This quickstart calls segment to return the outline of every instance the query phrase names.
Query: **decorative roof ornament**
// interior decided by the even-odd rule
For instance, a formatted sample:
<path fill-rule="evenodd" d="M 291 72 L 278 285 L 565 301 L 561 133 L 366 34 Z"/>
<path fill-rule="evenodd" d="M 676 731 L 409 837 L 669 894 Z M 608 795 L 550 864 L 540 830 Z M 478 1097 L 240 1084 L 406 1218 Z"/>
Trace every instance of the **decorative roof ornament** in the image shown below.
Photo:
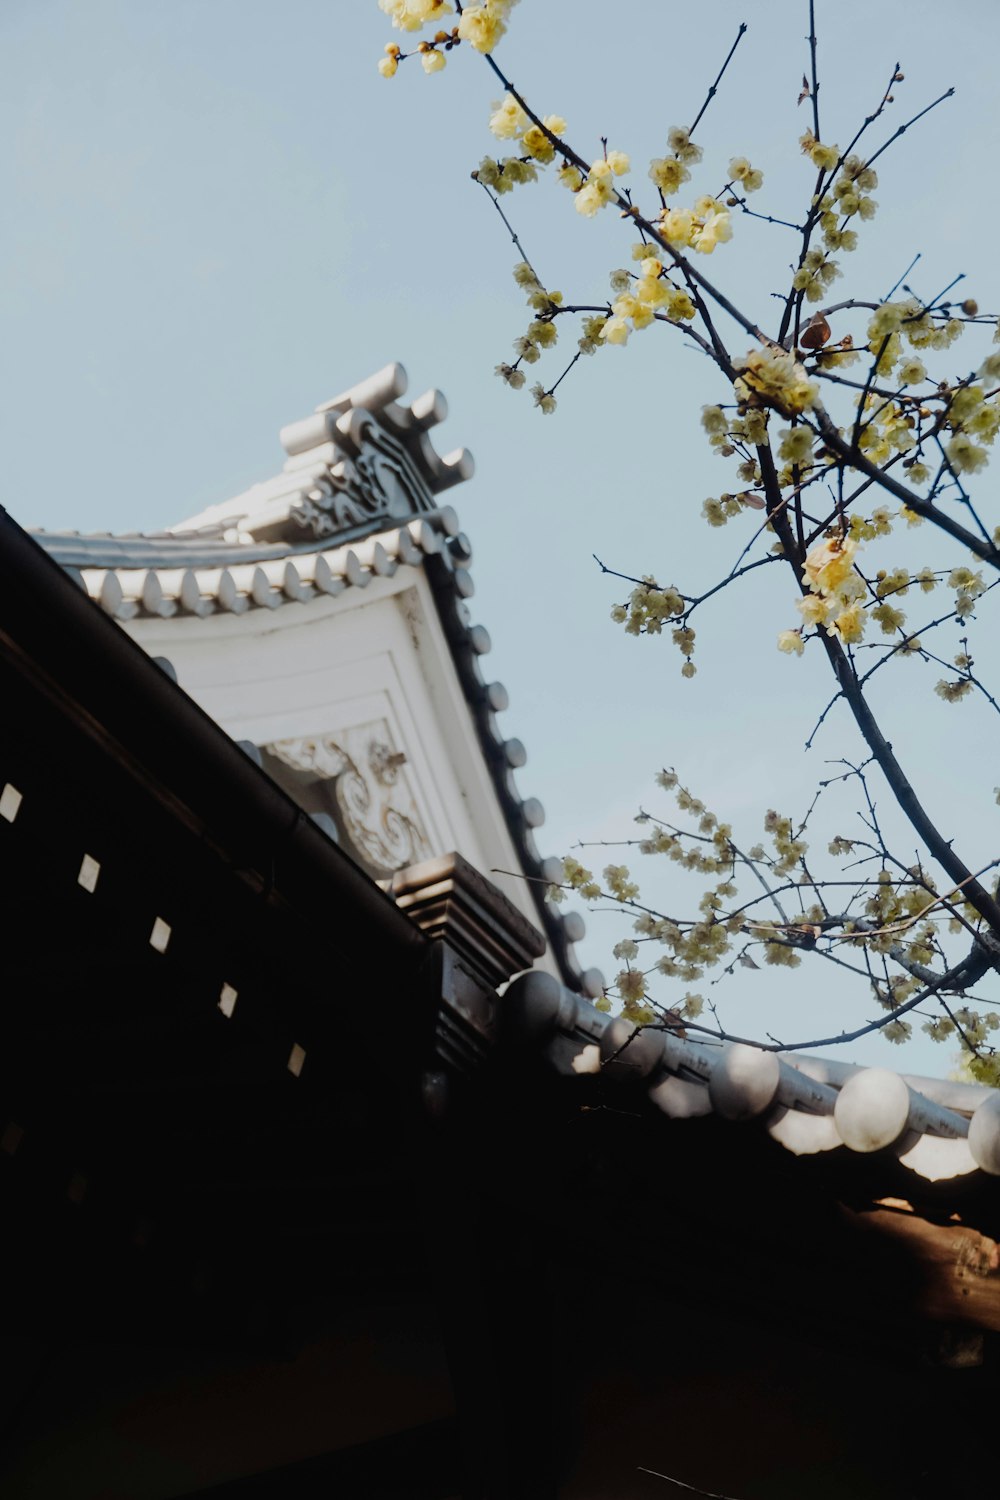
<path fill-rule="evenodd" d="M 395 363 L 322 405 L 310 417 L 284 427 L 278 435 L 288 457 L 281 473 L 222 506 L 217 506 L 172 528 L 173 535 L 219 526 L 224 537 L 267 544 L 282 543 L 286 549 L 309 548 L 328 539 L 352 540 L 424 516 L 437 510 L 437 495 L 472 476 L 475 464 L 469 451 L 460 448 L 442 457 L 433 447 L 427 432 L 446 418 L 448 407 L 442 392 L 430 389 L 407 407 L 399 403 L 408 383 L 403 365 Z"/>

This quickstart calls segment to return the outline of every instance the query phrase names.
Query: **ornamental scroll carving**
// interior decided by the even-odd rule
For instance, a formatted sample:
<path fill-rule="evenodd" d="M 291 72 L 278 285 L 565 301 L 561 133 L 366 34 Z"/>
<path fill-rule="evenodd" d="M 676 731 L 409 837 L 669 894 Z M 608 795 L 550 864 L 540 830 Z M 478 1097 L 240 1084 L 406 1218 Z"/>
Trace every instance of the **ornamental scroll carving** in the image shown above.
<path fill-rule="evenodd" d="M 303 532 L 317 539 L 356 529 L 383 518 L 400 521 L 435 509 L 435 500 L 404 446 L 372 417 L 368 415 L 356 428 L 357 453 L 344 452 L 289 510 L 290 540 L 301 540 Z"/>
<path fill-rule="evenodd" d="M 433 851 L 405 774 L 406 755 L 395 748 L 387 721 L 379 720 L 331 735 L 285 739 L 264 748 L 283 765 L 298 773 L 295 795 L 311 811 L 331 811 L 347 850 L 379 877 L 426 859 Z"/>

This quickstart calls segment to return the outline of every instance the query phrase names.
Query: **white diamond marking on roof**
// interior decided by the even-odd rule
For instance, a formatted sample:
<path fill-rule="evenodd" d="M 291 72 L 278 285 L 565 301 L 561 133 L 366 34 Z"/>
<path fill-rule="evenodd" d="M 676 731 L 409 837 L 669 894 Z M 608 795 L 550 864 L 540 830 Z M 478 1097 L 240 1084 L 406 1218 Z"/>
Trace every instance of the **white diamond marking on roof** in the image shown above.
<path fill-rule="evenodd" d="M 158 916 L 154 922 L 149 940 L 150 946 L 160 953 L 165 953 L 170 941 L 172 930 L 169 924 Z"/>
<path fill-rule="evenodd" d="M 20 791 L 10 783 L 6 783 L 0 796 L 0 816 L 10 823 L 13 823 L 17 815 L 23 799 Z"/>
<path fill-rule="evenodd" d="M 237 989 L 227 983 L 223 983 L 218 1002 L 218 1008 L 227 1019 L 233 1015 L 238 995 Z"/>
<path fill-rule="evenodd" d="M 101 867 L 99 862 L 89 854 L 85 854 L 82 861 L 77 879 L 77 884 L 89 893 L 93 893 L 97 884 Z"/>

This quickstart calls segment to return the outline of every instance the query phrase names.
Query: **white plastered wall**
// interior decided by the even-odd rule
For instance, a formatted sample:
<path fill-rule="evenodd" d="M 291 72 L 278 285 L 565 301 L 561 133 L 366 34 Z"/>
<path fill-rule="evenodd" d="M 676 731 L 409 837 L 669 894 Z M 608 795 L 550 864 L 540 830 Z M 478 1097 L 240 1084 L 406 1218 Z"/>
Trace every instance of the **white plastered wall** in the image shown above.
<path fill-rule="evenodd" d="M 524 879 L 508 873 L 520 868 L 427 581 L 419 569 L 402 568 L 391 578 L 373 578 L 366 589 L 351 588 L 338 598 L 286 603 L 275 610 L 255 609 L 241 615 L 135 620 L 124 627 L 150 655 L 168 658 L 181 685 L 234 739 L 265 745 L 281 740 L 339 734 L 375 720 L 388 723 L 393 746 L 407 756 L 403 773 L 434 854 L 457 850 L 499 886 L 536 927 L 538 913 Z"/>

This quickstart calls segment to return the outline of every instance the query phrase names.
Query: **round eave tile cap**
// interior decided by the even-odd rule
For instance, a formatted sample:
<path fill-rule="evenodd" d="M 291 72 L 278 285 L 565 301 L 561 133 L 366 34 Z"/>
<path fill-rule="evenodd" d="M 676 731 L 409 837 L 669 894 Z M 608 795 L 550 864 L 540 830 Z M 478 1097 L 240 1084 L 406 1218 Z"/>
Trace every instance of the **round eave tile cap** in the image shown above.
<path fill-rule="evenodd" d="M 870 1153 L 894 1144 L 906 1130 L 910 1107 L 910 1094 L 906 1084 L 898 1074 L 882 1068 L 869 1068 L 852 1075 L 839 1091 L 834 1111 L 835 1122 L 841 1139 L 853 1152 Z"/>
<path fill-rule="evenodd" d="M 774 1101 L 780 1078 L 780 1065 L 775 1054 L 739 1042 L 727 1048 L 718 1059 L 712 1070 L 708 1086 L 713 1108 L 723 1118 L 734 1121 L 754 1118 L 764 1113 Z"/>
<path fill-rule="evenodd" d="M 968 1137 L 969 1148 L 978 1166 L 990 1175 L 1000 1176 L 1000 1091 L 989 1096 L 978 1106 L 970 1122 Z"/>

